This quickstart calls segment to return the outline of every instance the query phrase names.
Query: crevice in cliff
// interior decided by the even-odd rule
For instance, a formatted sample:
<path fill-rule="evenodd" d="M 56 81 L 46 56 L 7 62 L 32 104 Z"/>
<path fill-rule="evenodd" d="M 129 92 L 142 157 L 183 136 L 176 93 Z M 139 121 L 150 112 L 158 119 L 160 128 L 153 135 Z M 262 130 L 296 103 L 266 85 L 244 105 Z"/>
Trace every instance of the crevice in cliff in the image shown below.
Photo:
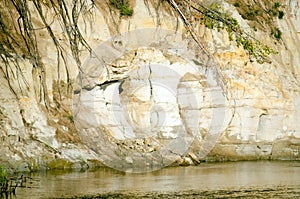
<path fill-rule="evenodd" d="M 148 12 L 151 16 L 152 17 L 154 16 L 152 15 L 149 3 L 149 0 L 144 0 L 144 3 L 146 7 Z"/>
<path fill-rule="evenodd" d="M 106 90 L 107 87 L 118 82 L 120 82 L 119 91 L 120 94 L 123 90 L 122 88 L 122 84 L 124 83 L 124 81 L 126 78 L 123 79 L 118 79 L 114 80 L 106 81 L 105 82 L 101 84 L 97 84 L 96 86 L 99 86 L 102 90 Z M 94 87 L 91 89 L 90 89 L 91 91 Z"/>
<path fill-rule="evenodd" d="M 153 97 L 153 87 L 151 77 L 152 79 L 152 72 L 151 65 L 150 63 L 148 64 L 149 74 L 148 79 L 150 91 L 150 100 L 149 100 L 151 103 L 154 103 L 155 103 Z M 152 111 L 155 111 L 157 116 L 157 121 L 159 121 L 159 115 L 157 111 L 152 109 L 154 108 L 153 105 L 153 104 L 152 105 L 150 112 L 150 130 L 152 130 L 153 124 Z"/>
<path fill-rule="evenodd" d="M 149 75 L 148 79 L 150 88 L 150 100 L 154 99 L 153 98 L 153 87 L 151 77 L 152 79 L 152 71 L 150 63 L 148 66 L 149 70 Z"/>

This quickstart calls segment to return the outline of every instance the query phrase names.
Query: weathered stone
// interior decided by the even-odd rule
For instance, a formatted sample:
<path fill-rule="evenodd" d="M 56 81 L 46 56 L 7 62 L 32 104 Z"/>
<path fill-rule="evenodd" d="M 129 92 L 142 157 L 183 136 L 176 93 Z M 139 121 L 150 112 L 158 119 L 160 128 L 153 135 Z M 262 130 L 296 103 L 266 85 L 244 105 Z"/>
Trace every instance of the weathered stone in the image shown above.
<path fill-rule="evenodd" d="M 41 76 L 32 65 L 31 60 L 22 59 L 18 60 L 20 71 L 6 70 L 5 64 L 1 61 L 0 92 L 0 163 L 23 170 L 52 167 L 86 167 L 85 163 L 99 166 L 101 161 L 109 161 L 108 166 L 117 166 L 124 167 L 134 164 L 147 167 L 157 164 L 165 158 L 166 162 L 161 166 L 166 166 L 176 160 L 181 165 L 194 163 L 200 160 L 295 159 L 299 159 L 300 120 L 300 55 L 300 11 L 297 0 L 285 2 L 285 19 L 275 21 L 282 32 L 282 40 L 276 41 L 260 30 L 255 33 L 257 38 L 276 50 L 279 54 L 271 56 L 272 63 L 261 64 L 250 60 L 244 50 L 228 39 L 228 33 L 224 30 L 220 31 L 207 29 L 202 25 L 195 27 L 199 40 L 204 42 L 213 58 L 208 61 L 208 57 L 201 53 L 197 45 L 187 35 L 182 22 L 164 7 L 158 9 L 141 1 L 136 1 L 134 9 L 138 11 L 130 18 L 120 18 L 109 13 L 108 9 L 100 1 L 96 1 L 92 18 L 88 13 L 78 16 L 78 26 L 83 37 L 93 50 L 92 54 L 80 46 L 79 60 L 82 64 L 78 66 L 70 46 L 66 31 L 52 9 L 42 5 L 47 12 L 46 20 L 60 43 L 65 61 L 57 57 L 57 49 L 42 22 L 32 2 L 28 1 L 42 63 L 45 67 L 45 85 L 47 91 L 43 97 L 44 88 L 39 80 Z M 222 6 L 230 11 L 239 22 L 243 30 L 252 29 L 248 21 L 243 19 L 232 5 L 223 1 Z M 118 162 L 127 158 L 127 162 L 118 166 Z M 22 71 L 25 81 L 18 74 Z M 9 75 L 10 85 L 5 77 Z M 66 5 L 71 9 L 71 1 Z M 193 154 L 186 158 L 183 154 Z M 78 75 L 83 68 L 84 72 Z"/>

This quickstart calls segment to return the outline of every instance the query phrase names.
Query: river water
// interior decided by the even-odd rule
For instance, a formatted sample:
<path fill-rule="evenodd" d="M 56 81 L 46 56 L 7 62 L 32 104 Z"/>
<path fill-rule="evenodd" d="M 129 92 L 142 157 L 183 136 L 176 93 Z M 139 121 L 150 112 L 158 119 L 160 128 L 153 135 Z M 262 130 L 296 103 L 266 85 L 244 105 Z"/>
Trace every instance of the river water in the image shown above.
<path fill-rule="evenodd" d="M 32 199 L 37 198 L 80 198 L 84 196 L 87 198 L 170 198 L 300 198 L 300 161 L 251 161 L 249 162 L 204 163 L 198 166 L 182 167 L 171 167 L 152 172 L 139 174 L 126 173 L 107 168 L 103 168 L 95 170 L 75 171 L 53 171 L 34 173 L 30 175 L 34 180 L 30 183 L 26 182 L 26 188 L 17 188 L 16 196 L 11 198 L 28 198 Z"/>

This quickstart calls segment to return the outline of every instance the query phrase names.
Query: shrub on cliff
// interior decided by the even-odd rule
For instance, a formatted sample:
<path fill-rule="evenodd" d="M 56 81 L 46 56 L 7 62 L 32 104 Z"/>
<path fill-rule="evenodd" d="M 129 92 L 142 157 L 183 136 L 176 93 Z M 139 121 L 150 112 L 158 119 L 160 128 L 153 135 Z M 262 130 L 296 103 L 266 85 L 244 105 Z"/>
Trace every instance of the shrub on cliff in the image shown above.
<path fill-rule="evenodd" d="M 133 10 L 130 6 L 128 1 L 126 0 L 110 0 L 110 3 L 116 8 L 120 11 L 120 15 L 123 16 L 132 16 L 133 14 Z"/>

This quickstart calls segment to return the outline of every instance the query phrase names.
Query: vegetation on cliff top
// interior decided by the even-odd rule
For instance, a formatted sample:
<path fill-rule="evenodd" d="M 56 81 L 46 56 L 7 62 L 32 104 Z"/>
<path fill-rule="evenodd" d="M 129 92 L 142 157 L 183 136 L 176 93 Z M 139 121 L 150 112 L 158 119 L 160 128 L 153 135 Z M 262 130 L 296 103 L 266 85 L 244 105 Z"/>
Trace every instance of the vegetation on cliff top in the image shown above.
<path fill-rule="evenodd" d="M 230 41 L 235 41 L 238 46 L 242 46 L 249 56 L 251 60 L 254 59 L 261 63 L 266 62 L 270 62 L 268 56 L 271 54 L 276 54 L 277 52 L 270 47 L 266 45 L 262 42 L 255 38 L 251 32 L 244 31 L 236 19 L 232 17 L 230 12 L 222 7 L 222 3 L 218 1 L 209 2 L 187 1 L 186 0 L 180 1 L 169 0 L 169 1 L 182 17 L 189 31 L 194 35 L 194 39 L 200 44 L 205 52 L 205 47 L 199 42 L 198 37 L 194 28 L 195 24 L 199 23 L 204 25 L 210 29 L 214 29 L 218 30 L 225 29 L 228 33 Z M 273 28 L 271 34 L 277 39 L 281 39 L 281 31 L 277 28 Z M 255 10 L 250 11 L 253 15 L 257 15 L 259 13 Z M 234 5 L 238 7 L 241 5 L 237 1 Z M 206 54 L 210 54 L 207 51 Z M 278 6 L 275 8 L 278 9 Z"/>
<path fill-rule="evenodd" d="M 237 46 L 242 46 L 249 56 L 255 58 L 258 62 L 265 62 L 268 55 L 276 53 L 273 49 L 266 45 L 265 45 L 250 34 L 242 30 L 241 26 L 236 19 L 234 19 L 228 11 L 224 11 L 220 4 L 213 3 L 208 6 L 210 7 L 205 7 L 203 6 L 198 9 L 199 12 L 203 13 L 204 16 L 199 19 L 200 23 L 204 24 L 207 28 L 212 29 L 217 29 L 218 31 L 221 29 L 225 29 L 229 36 L 230 41 L 236 40 Z"/>
<path fill-rule="evenodd" d="M 233 4 L 236 8 L 239 13 L 244 19 L 248 20 L 249 25 L 255 30 L 261 30 L 265 32 L 267 32 L 277 40 L 280 40 L 282 35 L 281 31 L 279 29 L 276 25 L 276 21 L 274 21 L 278 18 L 279 20 L 284 18 L 284 11 L 283 11 L 285 6 L 283 6 L 282 0 L 262 0 L 258 2 L 253 1 L 249 0 L 227 0 L 228 2 Z"/>

